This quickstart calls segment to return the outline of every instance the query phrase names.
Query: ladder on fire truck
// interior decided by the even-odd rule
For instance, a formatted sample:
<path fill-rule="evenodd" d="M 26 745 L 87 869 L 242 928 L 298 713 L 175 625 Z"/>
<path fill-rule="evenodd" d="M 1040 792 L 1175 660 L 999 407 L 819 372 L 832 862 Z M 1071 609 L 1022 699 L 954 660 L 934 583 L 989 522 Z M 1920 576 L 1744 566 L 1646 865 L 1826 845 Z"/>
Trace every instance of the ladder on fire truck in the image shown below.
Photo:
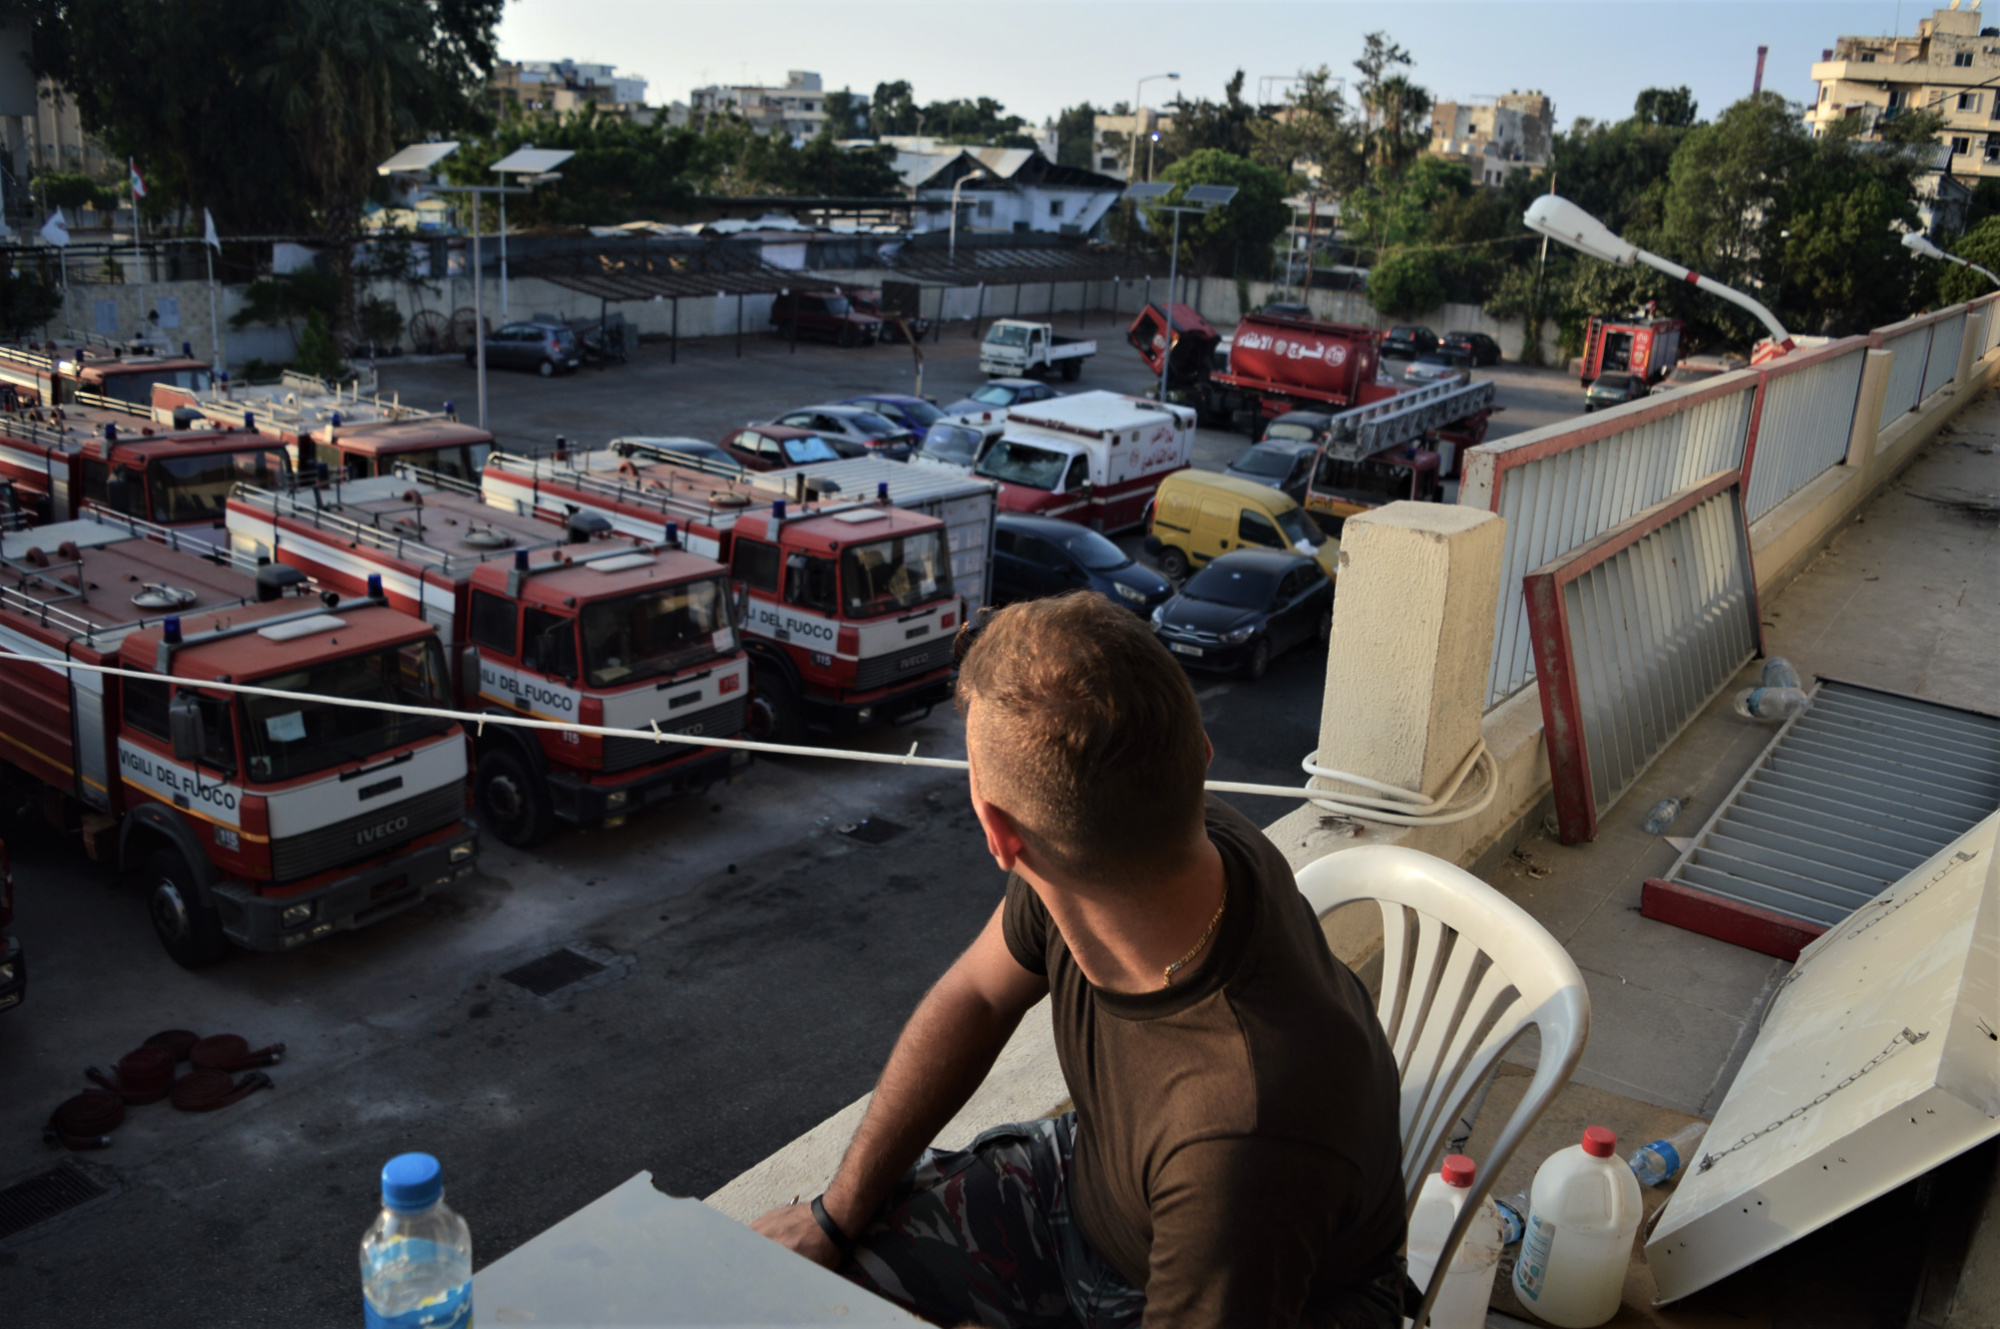
<path fill-rule="evenodd" d="M 1493 408 L 1496 387 L 1490 380 L 1467 384 L 1440 382 L 1333 415 L 1324 451 L 1337 460 L 1358 461 L 1395 447 L 1419 443 L 1426 435 Z"/>

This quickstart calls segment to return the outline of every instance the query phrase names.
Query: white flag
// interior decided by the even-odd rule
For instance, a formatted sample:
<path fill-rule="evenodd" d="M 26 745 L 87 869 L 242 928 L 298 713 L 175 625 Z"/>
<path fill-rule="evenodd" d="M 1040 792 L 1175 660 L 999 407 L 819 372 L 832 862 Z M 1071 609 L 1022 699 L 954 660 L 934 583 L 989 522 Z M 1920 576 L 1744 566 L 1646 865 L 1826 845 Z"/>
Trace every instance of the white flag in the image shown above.
<path fill-rule="evenodd" d="M 40 235 L 44 242 L 54 246 L 65 247 L 70 243 L 69 231 L 61 209 L 58 207 L 51 215 L 40 230 Z"/>
<path fill-rule="evenodd" d="M 204 212 L 205 229 L 204 242 L 213 248 L 219 253 L 221 246 L 218 234 L 211 213 L 205 207 Z"/>

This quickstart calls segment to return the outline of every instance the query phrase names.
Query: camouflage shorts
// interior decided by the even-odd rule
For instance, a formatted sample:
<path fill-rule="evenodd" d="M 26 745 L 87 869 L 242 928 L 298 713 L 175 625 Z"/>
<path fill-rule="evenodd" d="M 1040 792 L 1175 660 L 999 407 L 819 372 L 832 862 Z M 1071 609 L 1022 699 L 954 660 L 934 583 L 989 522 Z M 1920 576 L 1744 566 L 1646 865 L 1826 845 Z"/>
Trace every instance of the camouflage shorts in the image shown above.
<path fill-rule="evenodd" d="M 983 1132 L 966 1150 L 926 1150 L 861 1236 L 842 1274 L 942 1325 L 975 1323 L 996 1328 L 1082 1326 L 1086 1329 L 1121 1329 L 1141 1323 L 1145 1297 L 1091 1249 L 1074 1221 L 1069 1205 L 1068 1176 L 1078 1126 L 1074 1112 L 1061 1117 L 1006 1125 Z"/>

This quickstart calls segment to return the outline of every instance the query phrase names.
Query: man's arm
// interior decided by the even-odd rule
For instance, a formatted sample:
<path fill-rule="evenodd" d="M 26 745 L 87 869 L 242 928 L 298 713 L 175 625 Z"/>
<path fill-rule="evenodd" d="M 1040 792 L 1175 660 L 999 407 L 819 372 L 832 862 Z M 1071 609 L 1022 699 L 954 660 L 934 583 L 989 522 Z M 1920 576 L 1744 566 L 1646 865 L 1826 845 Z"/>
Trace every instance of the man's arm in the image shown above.
<path fill-rule="evenodd" d="M 823 1200 L 828 1214 L 849 1235 L 858 1234 L 908 1167 L 980 1085 L 1025 1012 L 1048 991 L 1045 977 L 1028 971 L 1015 960 L 1002 935 L 1001 910 L 998 906 L 979 936 L 930 990 L 907 1023 L 879 1079 L 866 1114 Z M 841 1253 L 815 1222 L 806 1203 L 772 1210 L 753 1223 L 755 1230 L 830 1268 L 838 1264 Z"/>

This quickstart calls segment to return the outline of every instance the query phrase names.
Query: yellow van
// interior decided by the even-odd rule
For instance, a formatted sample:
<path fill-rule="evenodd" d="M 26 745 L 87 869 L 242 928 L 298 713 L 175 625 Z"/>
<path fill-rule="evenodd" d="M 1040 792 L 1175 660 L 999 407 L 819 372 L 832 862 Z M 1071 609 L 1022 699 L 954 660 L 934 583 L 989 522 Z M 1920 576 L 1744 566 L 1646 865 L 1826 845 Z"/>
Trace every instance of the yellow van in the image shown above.
<path fill-rule="evenodd" d="M 1225 474 L 1187 469 L 1170 474 L 1159 486 L 1151 510 L 1144 547 L 1165 574 L 1177 582 L 1222 553 L 1242 548 L 1294 548 L 1313 557 L 1331 579 L 1335 576 L 1340 542 L 1326 535 L 1298 503 L 1278 489 Z"/>

